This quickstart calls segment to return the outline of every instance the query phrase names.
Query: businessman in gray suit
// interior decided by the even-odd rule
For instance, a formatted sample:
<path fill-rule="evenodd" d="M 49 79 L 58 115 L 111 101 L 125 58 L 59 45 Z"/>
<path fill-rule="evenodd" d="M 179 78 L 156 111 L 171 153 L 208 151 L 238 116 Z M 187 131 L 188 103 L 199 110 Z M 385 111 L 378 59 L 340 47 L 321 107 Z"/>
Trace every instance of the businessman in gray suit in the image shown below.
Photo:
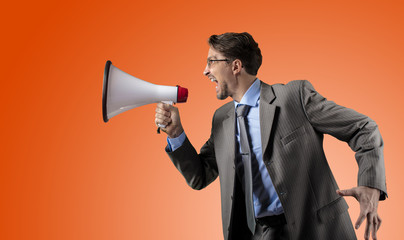
<path fill-rule="evenodd" d="M 338 240 L 357 239 L 347 210 L 348 206 L 342 196 L 354 196 L 360 204 L 360 215 L 355 224 L 356 229 L 365 221 L 365 239 L 376 238 L 376 233 L 380 226 L 381 220 L 377 212 L 378 202 L 385 199 L 387 195 L 383 154 L 383 142 L 376 123 L 368 117 L 348 108 L 340 106 L 320 95 L 308 81 L 293 81 L 285 85 L 281 84 L 268 85 L 255 77 L 263 59 L 258 45 L 249 33 L 226 33 L 219 35 L 212 35 L 208 40 L 210 47 L 204 75 L 216 84 L 217 99 L 231 98 L 234 100 L 218 108 L 213 117 L 211 135 L 198 154 L 187 138 L 180 121 L 179 112 L 176 107 L 161 103 L 157 105 L 155 123 L 167 126 L 162 129 L 168 136 L 167 153 L 176 167 L 184 177 L 189 186 L 198 190 L 207 186 L 219 176 L 221 189 L 222 220 L 224 239 L 283 239 Z M 328 164 L 323 149 L 323 134 L 329 134 L 346 143 L 356 152 L 355 157 L 359 167 L 358 176 L 358 186 L 347 190 L 339 190 Z"/>

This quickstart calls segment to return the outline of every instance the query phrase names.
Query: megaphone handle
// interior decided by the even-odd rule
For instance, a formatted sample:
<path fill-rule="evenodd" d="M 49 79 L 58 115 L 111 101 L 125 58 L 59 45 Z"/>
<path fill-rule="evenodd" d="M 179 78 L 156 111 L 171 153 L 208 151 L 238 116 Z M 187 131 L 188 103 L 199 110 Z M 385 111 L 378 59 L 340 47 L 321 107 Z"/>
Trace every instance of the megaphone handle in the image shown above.
<path fill-rule="evenodd" d="M 160 128 L 165 128 L 166 126 L 167 125 L 158 124 L 158 126 L 157 133 L 160 134 Z M 161 101 L 166 104 L 173 105 L 173 101 Z"/>

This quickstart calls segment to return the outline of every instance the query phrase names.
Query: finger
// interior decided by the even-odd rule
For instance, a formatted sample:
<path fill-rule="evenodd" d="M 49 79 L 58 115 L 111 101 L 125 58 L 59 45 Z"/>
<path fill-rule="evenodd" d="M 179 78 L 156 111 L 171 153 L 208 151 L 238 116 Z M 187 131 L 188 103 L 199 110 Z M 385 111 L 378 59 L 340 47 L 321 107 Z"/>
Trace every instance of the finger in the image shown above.
<path fill-rule="evenodd" d="M 369 227 L 368 232 L 368 234 L 370 239 L 370 234 L 374 240 L 376 236 L 375 233 L 375 221 L 374 217 L 370 214 L 369 213 L 367 220 L 367 226 Z"/>
<path fill-rule="evenodd" d="M 168 116 L 172 115 L 171 114 L 171 105 L 166 105 L 163 103 L 158 103 L 156 107 L 156 110 L 155 111 L 160 113 L 164 113 Z"/>
<path fill-rule="evenodd" d="M 365 240 L 369 239 L 370 227 L 369 225 L 371 225 L 369 221 L 369 218 L 366 224 L 364 235 L 364 239 L 367 239 Z"/>
<path fill-rule="evenodd" d="M 170 123 L 169 122 L 161 121 L 157 121 L 155 122 L 157 127 L 164 128 L 166 128 Z"/>
<path fill-rule="evenodd" d="M 157 108 L 165 109 L 163 108 L 165 108 L 165 104 L 163 102 L 159 102 L 158 104 L 157 102 Z"/>
<path fill-rule="evenodd" d="M 362 213 L 364 212 L 361 212 L 355 224 L 355 229 L 358 229 L 366 217 L 366 214 Z"/>
<path fill-rule="evenodd" d="M 165 103 L 161 102 L 157 104 L 157 106 L 167 111 L 169 111 L 171 109 L 172 105 Z"/>
<path fill-rule="evenodd" d="M 161 109 L 164 110 L 164 106 L 163 103 L 159 102 L 161 103 L 157 103 L 156 108 L 156 112 L 157 110 L 157 109 Z"/>
<path fill-rule="evenodd" d="M 351 188 L 353 189 L 340 190 L 336 190 L 337 194 L 339 194 L 341 196 L 351 196 L 356 197 L 356 193 L 355 189 Z"/>
<path fill-rule="evenodd" d="M 382 222 L 381 218 L 378 216 L 377 215 L 378 222 L 377 229 L 378 231 L 380 227 Z"/>
<path fill-rule="evenodd" d="M 156 113 L 155 116 L 155 118 L 164 120 L 168 121 L 167 120 L 171 121 L 171 117 L 169 115 L 168 117 L 166 113 Z"/>
<path fill-rule="evenodd" d="M 377 228 L 378 222 L 377 224 L 377 219 L 375 216 L 373 219 L 371 231 L 372 231 L 372 239 L 375 240 L 377 239 Z"/>
<path fill-rule="evenodd" d="M 155 122 L 155 123 L 158 127 L 160 123 L 160 125 L 164 125 L 167 126 L 170 122 L 171 124 L 171 118 L 168 118 L 161 115 L 157 116 L 156 115 Z"/>
<path fill-rule="evenodd" d="M 172 119 L 170 117 L 163 113 L 156 113 L 155 115 L 156 119 L 161 119 L 163 120 L 168 119 Z"/>
<path fill-rule="evenodd" d="M 166 110 L 162 108 L 156 108 L 155 112 L 158 113 L 159 113 L 168 117 L 172 116 L 171 115 L 171 112 Z"/>

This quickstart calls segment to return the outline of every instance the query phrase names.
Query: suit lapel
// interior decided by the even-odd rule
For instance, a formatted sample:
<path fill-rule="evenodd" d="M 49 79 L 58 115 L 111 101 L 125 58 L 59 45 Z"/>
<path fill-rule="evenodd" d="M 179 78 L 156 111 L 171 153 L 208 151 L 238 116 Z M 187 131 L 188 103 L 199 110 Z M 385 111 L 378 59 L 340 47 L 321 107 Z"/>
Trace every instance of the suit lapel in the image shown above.
<path fill-rule="evenodd" d="M 262 152 L 265 153 L 266 148 L 267 148 L 270 137 L 276 109 L 276 106 L 271 104 L 275 99 L 276 97 L 271 86 L 261 82 L 260 101 L 260 122 L 261 136 L 262 148 Z"/>
<path fill-rule="evenodd" d="M 225 141 L 224 145 L 227 153 L 228 153 L 228 157 L 227 160 L 232 162 L 230 163 L 234 163 L 235 155 L 235 111 L 234 106 L 232 109 L 231 107 L 227 114 L 227 118 L 223 120 L 223 128 L 225 135 Z"/>

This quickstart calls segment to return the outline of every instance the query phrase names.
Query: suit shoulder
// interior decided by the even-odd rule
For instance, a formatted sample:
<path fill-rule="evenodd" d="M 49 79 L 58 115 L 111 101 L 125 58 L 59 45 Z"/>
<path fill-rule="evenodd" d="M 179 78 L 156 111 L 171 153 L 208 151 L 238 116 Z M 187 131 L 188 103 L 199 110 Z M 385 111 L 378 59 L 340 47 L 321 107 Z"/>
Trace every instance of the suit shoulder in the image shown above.
<path fill-rule="evenodd" d="M 225 104 L 216 110 L 213 116 L 212 121 L 212 133 L 214 132 L 213 129 L 215 129 L 220 126 L 224 119 L 228 118 L 228 114 L 232 107 L 234 112 L 234 104 L 232 101 Z"/>
<path fill-rule="evenodd" d="M 290 89 L 290 90 L 294 89 L 298 89 L 302 86 L 304 85 L 308 85 L 311 86 L 311 83 L 307 80 L 294 80 L 287 83 L 286 84 L 282 83 L 273 84 L 272 87 L 276 90 L 286 90 Z"/>
<path fill-rule="evenodd" d="M 302 94 L 303 92 L 308 91 L 310 92 L 314 90 L 314 88 L 312 84 L 307 80 L 295 80 L 289 82 L 285 84 L 281 83 L 272 85 L 273 90 L 275 94 L 275 95 L 279 96 L 280 95 L 295 95 L 297 96 Z"/>
<path fill-rule="evenodd" d="M 229 111 L 233 108 L 234 108 L 234 102 L 232 101 L 229 102 L 223 105 L 215 111 L 214 116 L 215 118 L 219 118 L 220 119 L 226 116 Z"/>

